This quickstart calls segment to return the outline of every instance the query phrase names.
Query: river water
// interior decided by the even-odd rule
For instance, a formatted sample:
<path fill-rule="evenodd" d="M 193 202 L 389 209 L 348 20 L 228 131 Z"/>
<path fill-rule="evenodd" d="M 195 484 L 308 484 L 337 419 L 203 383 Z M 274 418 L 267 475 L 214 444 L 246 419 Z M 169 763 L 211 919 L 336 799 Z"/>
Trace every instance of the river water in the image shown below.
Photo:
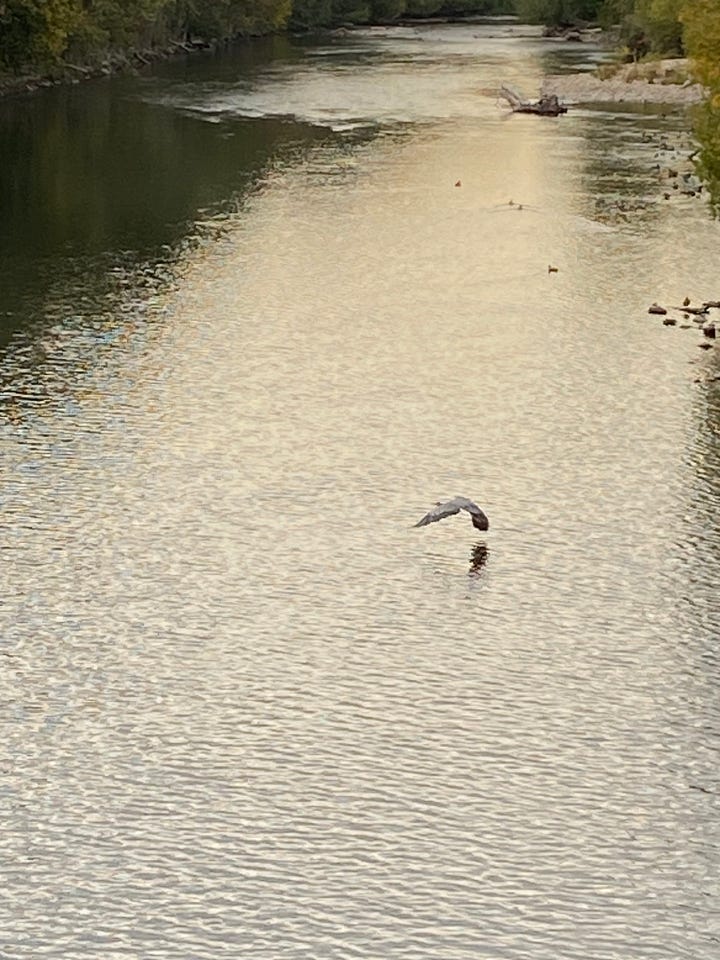
<path fill-rule="evenodd" d="M 553 120 L 508 114 L 487 90 L 507 81 L 532 94 L 545 73 L 592 66 L 591 48 L 547 42 L 515 25 L 496 23 L 364 31 L 317 41 L 281 38 L 0 105 L 3 273 L 0 534 L 6 586 L 0 608 L 1 958 L 203 960 L 207 958 L 411 960 L 717 958 L 720 954 L 719 871 L 720 616 L 715 583 L 720 546 L 720 388 L 716 350 L 700 351 L 698 328 L 666 327 L 646 307 L 719 297 L 718 232 L 702 199 L 663 189 L 664 158 L 687 140 L 688 118 L 659 108 L 593 107 Z M 491 517 L 488 535 L 477 534 L 465 514 L 419 530 L 411 528 L 435 500 L 461 494 L 477 499 Z"/>

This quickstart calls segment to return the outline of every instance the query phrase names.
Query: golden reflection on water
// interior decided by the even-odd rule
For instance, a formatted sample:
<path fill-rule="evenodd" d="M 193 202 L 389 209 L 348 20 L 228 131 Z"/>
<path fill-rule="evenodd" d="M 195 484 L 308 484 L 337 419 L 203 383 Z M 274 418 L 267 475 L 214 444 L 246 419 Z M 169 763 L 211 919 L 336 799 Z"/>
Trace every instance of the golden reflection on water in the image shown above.
<path fill-rule="evenodd" d="M 693 376 L 716 359 L 697 356 L 696 333 L 664 328 L 645 313 L 649 302 L 711 292 L 717 229 L 694 207 L 648 203 L 636 220 L 610 223 L 593 215 L 609 157 L 631 147 L 647 118 L 611 119 L 575 110 L 559 123 L 499 116 L 493 102 L 468 99 L 473 113 L 356 142 L 309 148 L 303 161 L 280 163 L 215 242 L 192 245 L 149 294 L 133 277 L 104 322 L 59 324 L 46 363 L 13 370 L 16 415 L 4 430 L 3 551 L 12 564 L 13 585 L 3 604 L 3 667 L 6 883 L 11 908 L 4 927 L 22 954 L 86 958 L 111 948 L 144 956 L 413 957 L 675 955 L 714 956 L 709 856 L 718 840 L 713 791 L 717 614 L 711 577 L 718 551 L 712 393 L 704 407 Z M 416 530 L 411 525 L 434 498 L 470 495 L 488 511 L 492 528 L 480 542 L 465 516 Z M 529 55 L 523 77 L 528 85 L 540 69 Z M 650 175 L 625 189 L 650 192 Z"/>

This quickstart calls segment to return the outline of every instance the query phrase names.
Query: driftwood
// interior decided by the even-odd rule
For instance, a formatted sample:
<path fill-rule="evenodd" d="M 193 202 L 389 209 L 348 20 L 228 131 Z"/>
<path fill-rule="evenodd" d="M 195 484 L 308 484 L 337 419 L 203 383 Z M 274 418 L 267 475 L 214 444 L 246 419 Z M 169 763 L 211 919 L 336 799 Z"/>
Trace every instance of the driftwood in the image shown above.
<path fill-rule="evenodd" d="M 673 307 L 673 309 L 697 316 L 703 316 L 709 312 L 709 305 L 704 305 L 701 307 L 694 307 L 687 305 L 677 307 Z"/>
<path fill-rule="evenodd" d="M 535 114 L 546 116 L 557 116 L 567 112 L 567 107 L 560 103 L 556 95 L 543 95 L 536 102 L 525 101 L 516 90 L 506 85 L 502 85 L 499 92 L 500 96 L 507 100 L 514 112 Z"/>

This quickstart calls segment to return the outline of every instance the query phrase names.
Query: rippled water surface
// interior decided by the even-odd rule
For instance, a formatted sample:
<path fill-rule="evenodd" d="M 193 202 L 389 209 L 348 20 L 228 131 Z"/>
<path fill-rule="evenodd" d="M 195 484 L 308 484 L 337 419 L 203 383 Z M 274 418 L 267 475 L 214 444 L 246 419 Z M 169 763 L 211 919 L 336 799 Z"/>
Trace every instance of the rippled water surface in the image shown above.
<path fill-rule="evenodd" d="M 3 280 L 0 541 L 7 585 L 0 608 L 2 958 L 218 958 L 395 960 L 715 958 L 719 957 L 720 615 L 717 599 L 720 401 L 716 350 L 701 351 L 696 324 L 667 327 L 646 313 L 649 303 L 719 298 L 718 233 L 701 199 L 663 191 L 664 152 L 687 142 L 687 118 L 657 109 L 576 109 L 557 121 L 508 115 L 488 91 L 504 80 L 533 93 L 544 73 L 591 65 L 592 50 L 545 42 L 516 26 L 478 25 L 360 32 L 320 42 L 278 40 L 166 65 L 151 73 L 0 104 Z M 417 531 L 412 525 L 436 498 L 473 496 L 490 514 L 491 531 L 480 536 L 463 515 Z"/>

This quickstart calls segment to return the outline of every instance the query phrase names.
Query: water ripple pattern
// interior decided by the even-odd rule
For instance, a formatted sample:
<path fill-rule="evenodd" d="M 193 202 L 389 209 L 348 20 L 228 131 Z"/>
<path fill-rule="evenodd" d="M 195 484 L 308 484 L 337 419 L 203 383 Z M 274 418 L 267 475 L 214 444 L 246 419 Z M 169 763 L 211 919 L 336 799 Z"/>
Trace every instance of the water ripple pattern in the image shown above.
<path fill-rule="evenodd" d="M 362 35 L 337 56 L 306 44 L 295 76 L 284 59 L 243 74 L 249 97 L 297 83 L 297 103 L 313 88 L 362 107 L 374 133 L 312 136 L 302 124 L 252 150 L 252 189 L 188 166 L 176 220 L 196 195 L 195 222 L 170 243 L 167 211 L 155 223 L 158 245 L 58 252 L 34 276 L 53 278 L 23 302 L 29 319 L 9 332 L 2 360 L 0 547 L 7 576 L 0 611 L 1 957 L 11 960 L 351 960 L 716 960 L 719 952 L 719 619 L 715 578 L 720 548 L 720 403 L 715 352 L 697 350 L 697 330 L 668 329 L 645 313 L 654 298 L 716 297 L 718 229 L 697 204 L 656 202 L 648 132 L 687 133 L 684 116 L 573 111 L 559 122 L 505 116 L 484 94 L 505 59 L 528 90 L 558 53 L 551 43 L 509 35 L 477 41 L 440 27 Z M 178 136 L 208 138 L 208 163 L 260 126 L 224 116 L 222 129 L 187 116 L 188 105 L 238 97 L 227 58 L 106 85 L 87 97 L 120 96 L 127 109 L 169 111 Z M 412 527 L 434 500 L 459 494 L 476 498 L 490 516 L 490 532 L 480 536 L 464 514 L 419 530 Z M 367 100 L 376 63 L 401 78 L 385 115 Z M 638 199 L 638 216 L 620 219 L 596 201 L 612 195 Z M 414 115 L 410 91 L 419 76 L 436 103 Z M 417 73 L 403 50 L 423 42 L 433 48 Z M 322 96 L 308 97 L 298 115 L 315 116 Z"/>

